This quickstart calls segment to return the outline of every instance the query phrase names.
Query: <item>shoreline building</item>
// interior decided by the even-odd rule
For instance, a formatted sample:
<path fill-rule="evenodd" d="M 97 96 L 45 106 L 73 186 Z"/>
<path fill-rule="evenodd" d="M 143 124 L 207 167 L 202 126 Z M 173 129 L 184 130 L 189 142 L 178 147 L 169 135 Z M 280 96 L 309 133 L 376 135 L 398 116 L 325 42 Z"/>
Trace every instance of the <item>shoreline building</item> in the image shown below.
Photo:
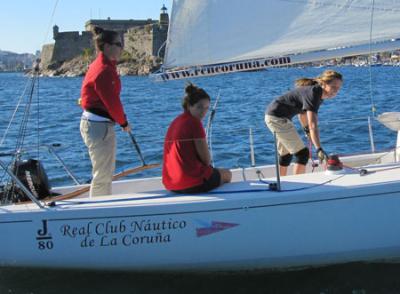
<path fill-rule="evenodd" d="M 157 57 L 158 55 L 163 58 L 164 54 L 163 46 L 164 46 L 167 36 L 169 21 L 167 10 L 164 6 L 162 6 L 159 20 L 145 19 L 147 20 L 114 20 L 108 17 L 107 19 L 94 19 L 88 20 L 85 24 L 85 31 L 60 32 L 59 28 L 56 24 L 53 28 L 53 34 L 54 44 L 43 44 L 41 55 L 42 67 L 51 69 L 53 67 L 57 68 L 63 63 L 79 56 L 83 56 L 89 52 L 95 52 L 91 31 L 94 26 L 99 26 L 105 29 L 112 30 L 119 32 L 125 44 L 125 49 L 130 55 L 141 58 L 147 56 Z"/>

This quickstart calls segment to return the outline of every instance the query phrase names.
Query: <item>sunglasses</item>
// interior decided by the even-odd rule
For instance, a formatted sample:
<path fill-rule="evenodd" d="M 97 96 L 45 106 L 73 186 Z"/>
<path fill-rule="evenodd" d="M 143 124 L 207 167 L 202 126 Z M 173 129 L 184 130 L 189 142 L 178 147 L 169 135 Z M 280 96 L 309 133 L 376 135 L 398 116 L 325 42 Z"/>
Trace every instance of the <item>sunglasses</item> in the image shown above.
<path fill-rule="evenodd" d="M 122 42 L 113 42 L 108 44 L 113 45 L 120 47 L 121 49 L 123 46 Z"/>

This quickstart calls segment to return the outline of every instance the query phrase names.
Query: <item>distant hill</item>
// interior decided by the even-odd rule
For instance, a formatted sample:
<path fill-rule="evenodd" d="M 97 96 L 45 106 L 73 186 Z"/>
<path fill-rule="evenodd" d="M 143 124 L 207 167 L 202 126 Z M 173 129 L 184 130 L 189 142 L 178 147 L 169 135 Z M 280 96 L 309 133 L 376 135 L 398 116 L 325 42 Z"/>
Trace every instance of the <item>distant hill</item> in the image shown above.
<path fill-rule="evenodd" d="M 35 55 L 27 53 L 20 54 L 8 51 L 6 51 L 0 50 L 0 71 L 22 71 L 31 68 L 32 64 L 35 59 Z"/>

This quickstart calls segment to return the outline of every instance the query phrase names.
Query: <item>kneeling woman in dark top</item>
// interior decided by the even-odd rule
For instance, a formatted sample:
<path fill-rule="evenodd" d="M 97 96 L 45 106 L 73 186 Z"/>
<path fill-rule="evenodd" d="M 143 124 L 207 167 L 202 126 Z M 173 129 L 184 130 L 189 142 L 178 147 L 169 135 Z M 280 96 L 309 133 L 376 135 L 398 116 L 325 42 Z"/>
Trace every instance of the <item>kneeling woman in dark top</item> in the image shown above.
<path fill-rule="evenodd" d="M 162 181 L 167 190 L 173 191 L 179 193 L 199 193 L 209 191 L 225 183 L 230 182 L 232 176 L 230 171 L 225 169 L 218 169 L 211 166 L 211 159 L 207 144 L 205 132 L 201 120 L 205 117 L 210 105 L 210 97 L 204 90 L 189 83 L 185 90 L 186 94 L 182 104 L 184 112 L 177 117 L 171 124 L 167 133 L 164 144 Z"/>

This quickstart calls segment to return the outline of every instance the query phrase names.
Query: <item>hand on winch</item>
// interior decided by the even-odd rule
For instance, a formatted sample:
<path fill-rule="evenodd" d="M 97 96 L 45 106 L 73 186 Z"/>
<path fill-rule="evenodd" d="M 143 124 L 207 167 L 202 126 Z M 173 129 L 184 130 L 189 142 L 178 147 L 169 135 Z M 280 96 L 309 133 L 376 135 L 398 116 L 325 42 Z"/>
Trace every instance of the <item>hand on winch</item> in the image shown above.
<path fill-rule="evenodd" d="M 325 161 L 326 163 L 329 157 L 327 153 L 320 147 L 317 150 L 317 154 L 319 161 L 320 165 L 321 164 Z"/>

